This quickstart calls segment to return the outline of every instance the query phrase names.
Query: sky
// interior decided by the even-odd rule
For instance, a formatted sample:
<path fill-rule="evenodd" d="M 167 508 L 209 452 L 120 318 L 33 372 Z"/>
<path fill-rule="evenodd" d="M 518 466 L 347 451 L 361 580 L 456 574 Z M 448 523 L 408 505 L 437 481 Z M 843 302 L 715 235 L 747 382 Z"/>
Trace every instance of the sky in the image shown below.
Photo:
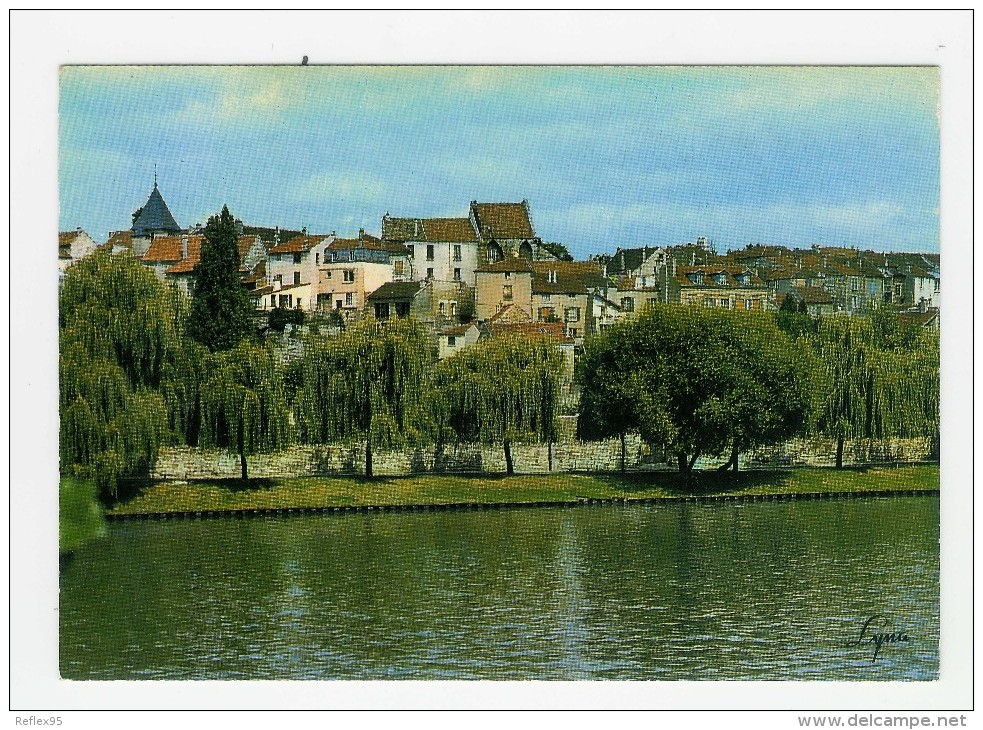
<path fill-rule="evenodd" d="M 59 74 L 59 230 L 83 228 L 97 241 L 131 225 L 131 213 L 144 204 L 153 187 L 155 166 L 160 190 L 180 226 L 203 223 L 225 205 L 244 223 L 350 236 L 361 228 L 378 235 L 383 214 L 418 217 L 467 216 L 469 203 L 528 200 L 537 236 L 565 244 L 578 259 L 627 247 L 672 245 L 706 236 L 720 252 L 753 244 L 849 246 L 885 251 L 939 251 L 939 75 L 935 67 L 813 67 L 205 66 L 64 66 Z"/>

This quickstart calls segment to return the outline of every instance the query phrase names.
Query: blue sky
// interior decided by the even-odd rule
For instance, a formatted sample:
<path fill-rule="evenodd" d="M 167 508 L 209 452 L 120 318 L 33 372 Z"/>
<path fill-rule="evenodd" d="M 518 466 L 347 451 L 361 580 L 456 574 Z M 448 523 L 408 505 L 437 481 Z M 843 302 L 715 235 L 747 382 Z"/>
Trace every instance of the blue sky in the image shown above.
<path fill-rule="evenodd" d="M 83 226 L 97 241 L 130 224 L 130 215 L 150 194 L 156 162 L 160 189 L 181 226 L 203 222 L 225 204 L 246 223 L 351 235 L 361 227 L 378 234 L 384 212 L 399 216 L 465 216 L 470 202 L 529 200 L 538 236 L 565 243 L 577 258 L 622 247 L 665 245 L 709 237 L 720 251 L 756 243 L 792 245 L 853 245 L 880 250 L 939 250 L 939 77 L 936 68 L 760 67 L 136 67 L 63 67 L 60 80 L 60 230 Z"/>

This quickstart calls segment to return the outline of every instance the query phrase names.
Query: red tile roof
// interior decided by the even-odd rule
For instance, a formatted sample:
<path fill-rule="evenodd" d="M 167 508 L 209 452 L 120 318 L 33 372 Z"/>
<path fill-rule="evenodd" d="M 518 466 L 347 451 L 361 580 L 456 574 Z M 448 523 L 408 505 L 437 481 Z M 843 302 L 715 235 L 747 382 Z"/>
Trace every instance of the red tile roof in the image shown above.
<path fill-rule="evenodd" d="M 538 261 L 531 264 L 535 274 L 532 286 L 533 293 L 585 293 L 587 289 L 606 286 L 608 282 L 603 275 L 601 266 L 595 262 Z M 551 280 L 551 273 L 555 275 L 555 280 Z"/>
<path fill-rule="evenodd" d="M 153 241 L 142 259 L 144 263 L 161 263 L 182 261 L 182 236 L 176 235 L 174 236 L 158 236 Z M 203 236 L 197 235 L 187 236 L 190 253 L 193 240 L 195 246 L 200 247 Z"/>
<path fill-rule="evenodd" d="M 702 266 L 681 266 L 676 269 L 676 281 L 681 287 L 700 288 L 738 288 L 763 287 L 764 283 L 757 275 L 741 266 L 727 266 L 716 264 Z M 696 283 L 690 279 L 690 275 L 703 273 L 702 283 Z M 746 274 L 749 278 L 747 284 L 742 286 L 735 277 Z M 723 283 L 718 282 L 715 278 L 721 274 L 724 274 Z"/>
<path fill-rule="evenodd" d="M 820 287 L 795 287 L 795 290 L 806 304 L 831 304 L 833 300 L 832 296 L 824 289 Z"/>
<path fill-rule="evenodd" d="M 131 230 L 125 230 L 123 231 L 111 232 L 108 240 L 105 245 L 109 248 L 119 247 L 128 248 L 132 248 L 132 240 L 133 238 Z"/>
<path fill-rule="evenodd" d="M 469 218 L 429 218 L 421 220 L 425 241 L 438 242 L 478 242 L 478 237 Z"/>
<path fill-rule="evenodd" d="M 188 256 L 182 260 L 165 270 L 165 274 L 169 275 L 190 274 L 201 258 L 201 248 L 204 237 L 198 236 L 189 237 L 188 244 Z"/>
<path fill-rule="evenodd" d="M 318 235 L 300 235 L 283 242 L 269 249 L 270 254 L 304 253 L 310 250 L 311 248 L 328 239 L 330 236 Z"/>
<path fill-rule="evenodd" d="M 471 205 L 471 210 L 477 222 L 480 234 L 483 240 L 494 239 L 528 239 L 536 236 L 528 213 L 528 208 L 524 202 L 514 203 L 480 203 L 473 201 Z"/>

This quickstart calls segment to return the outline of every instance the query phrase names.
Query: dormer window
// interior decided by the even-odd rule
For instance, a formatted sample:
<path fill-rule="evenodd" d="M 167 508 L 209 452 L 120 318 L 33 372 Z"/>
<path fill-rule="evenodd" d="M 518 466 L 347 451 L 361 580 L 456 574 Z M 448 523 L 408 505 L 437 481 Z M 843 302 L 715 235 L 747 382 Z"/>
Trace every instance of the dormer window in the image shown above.
<path fill-rule="evenodd" d="M 548 270 L 547 275 L 547 281 L 552 284 L 557 284 L 557 272 L 554 270 Z"/>
<path fill-rule="evenodd" d="M 704 277 L 703 272 L 695 272 L 687 275 L 690 283 L 697 285 L 702 285 L 704 282 Z"/>
<path fill-rule="evenodd" d="M 728 282 L 726 273 L 720 272 L 714 276 L 714 281 L 719 285 L 727 285 Z"/>

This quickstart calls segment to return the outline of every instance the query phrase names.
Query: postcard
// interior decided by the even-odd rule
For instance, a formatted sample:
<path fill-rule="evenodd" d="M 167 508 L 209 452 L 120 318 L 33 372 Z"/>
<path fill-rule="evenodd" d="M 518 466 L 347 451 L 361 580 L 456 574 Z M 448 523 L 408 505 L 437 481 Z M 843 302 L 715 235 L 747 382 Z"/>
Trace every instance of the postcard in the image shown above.
<path fill-rule="evenodd" d="M 950 388 L 969 374 L 948 339 L 966 319 L 964 198 L 944 178 L 955 108 L 945 106 L 967 48 L 955 14 L 927 14 L 946 36 L 902 61 L 888 43 L 879 58 L 804 60 L 792 52 L 765 65 L 740 54 L 672 57 L 527 59 L 340 57 L 313 45 L 292 62 L 221 55 L 207 64 L 174 56 L 58 54 L 52 147 L 58 197 L 39 219 L 58 226 L 58 257 L 36 278 L 53 286 L 50 328 L 36 330 L 51 420 L 32 492 L 45 492 L 58 560 L 45 601 L 49 664 L 30 670 L 44 681 L 11 694 L 15 708 L 62 709 L 287 709 L 352 709 L 382 703 L 395 709 L 608 708 L 706 710 L 705 688 L 720 689 L 718 710 L 791 710 L 807 726 L 857 708 L 948 724 L 971 706 L 968 644 L 954 638 L 971 616 L 953 585 L 966 580 L 971 490 L 963 456 L 967 411 Z M 204 15 L 202 31 L 225 19 L 374 25 L 386 14 Z M 541 23 L 557 14 L 402 14 L 409 29 L 432 17 L 447 31 L 476 21 Z M 721 33 L 708 16 L 573 14 L 574 23 L 670 20 Z M 793 34 L 806 16 L 822 25 L 838 14 L 764 15 Z M 916 16 L 872 13 L 909 36 Z M 12 481 L 12 533 L 27 494 Z M 275 681 L 275 699 L 249 688 Z M 25 14 L 24 25 L 67 18 Z M 114 20 L 163 20 L 141 12 Z"/>

